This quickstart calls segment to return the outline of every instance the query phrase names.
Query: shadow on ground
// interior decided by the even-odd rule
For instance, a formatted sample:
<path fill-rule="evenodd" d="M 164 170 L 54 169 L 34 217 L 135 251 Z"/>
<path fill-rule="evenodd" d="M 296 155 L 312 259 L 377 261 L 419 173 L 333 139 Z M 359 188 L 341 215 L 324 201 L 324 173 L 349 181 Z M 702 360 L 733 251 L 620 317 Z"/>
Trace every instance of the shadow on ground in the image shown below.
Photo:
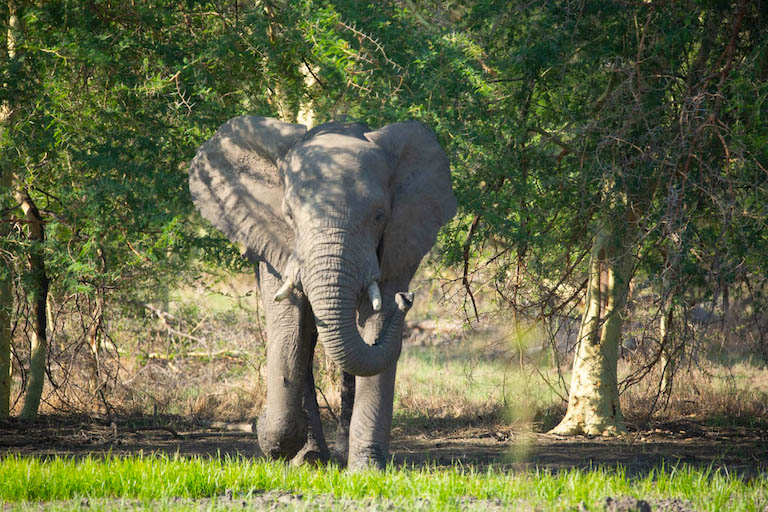
<path fill-rule="evenodd" d="M 682 463 L 701 468 L 727 468 L 729 472 L 748 478 L 768 468 L 768 430 L 742 427 L 712 428 L 691 421 L 660 425 L 652 430 L 631 432 L 628 436 L 613 438 L 562 437 L 538 433 L 522 433 L 508 427 L 490 426 L 459 428 L 449 432 L 443 430 L 417 433 L 404 433 L 395 427 L 392 452 L 395 464 L 413 466 L 431 465 L 444 466 L 459 464 L 481 468 L 493 467 L 509 470 L 543 469 L 553 471 L 575 468 L 586 469 L 597 466 L 624 466 L 629 475 L 642 476 L 654 468 Z M 141 452 L 190 455 L 261 457 L 254 433 L 225 431 L 233 425 L 213 425 L 207 422 L 165 416 L 104 419 L 76 416 L 46 416 L 29 425 L 14 419 L 0 421 L 0 456 L 11 454 L 42 456 L 127 455 Z M 333 432 L 333 425 L 328 425 L 327 432 Z"/>

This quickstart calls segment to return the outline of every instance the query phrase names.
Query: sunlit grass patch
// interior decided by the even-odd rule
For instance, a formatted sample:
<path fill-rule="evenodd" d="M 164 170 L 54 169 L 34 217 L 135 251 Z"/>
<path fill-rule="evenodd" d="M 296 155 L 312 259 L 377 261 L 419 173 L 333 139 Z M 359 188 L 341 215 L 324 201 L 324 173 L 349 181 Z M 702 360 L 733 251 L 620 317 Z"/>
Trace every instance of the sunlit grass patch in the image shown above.
<path fill-rule="evenodd" d="M 399 360 L 395 410 L 396 424 L 407 427 L 418 427 L 425 423 L 450 425 L 456 423 L 468 424 L 501 423 L 527 428 L 541 411 L 546 410 L 561 402 L 561 391 L 556 387 L 558 376 L 555 369 L 528 364 L 520 366 L 509 354 L 487 346 L 488 341 L 480 337 L 472 337 L 437 346 L 410 346 L 405 349 Z"/>
<path fill-rule="evenodd" d="M 570 379 L 570 361 L 561 361 L 559 372 L 538 340 L 519 342 L 512 333 L 498 329 L 494 331 L 460 331 L 455 339 L 435 345 L 412 344 L 405 347 L 398 363 L 398 379 L 396 385 L 395 426 L 411 431 L 422 429 L 446 429 L 502 423 L 521 430 L 547 431 L 558 423 L 564 413 Z M 768 413 L 768 369 L 761 361 L 741 360 L 724 365 L 719 361 L 702 360 L 679 369 L 674 381 L 674 391 L 668 402 L 660 393 L 660 368 L 653 369 L 637 378 L 637 367 L 630 359 L 624 359 L 618 363 L 622 410 L 630 427 L 643 429 L 656 422 L 692 421 L 711 426 L 765 427 Z M 623 384 L 628 379 L 634 384 L 625 390 Z"/>
<path fill-rule="evenodd" d="M 557 510 L 585 503 L 589 508 L 603 503 L 606 497 L 629 496 L 645 499 L 678 498 L 690 501 L 697 510 L 759 511 L 766 503 L 768 481 L 763 475 L 746 481 L 725 471 L 692 468 L 686 465 L 656 468 L 641 477 L 630 477 L 622 468 L 614 469 L 599 467 L 587 470 L 572 469 L 558 472 L 536 470 L 520 472 L 457 466 L 446 468 L 429 467 L 413 469 L 390 466 L 386 471 L 353 473 L 334 466 L 294 468 L 282 463 L 227 457 L 220 458 L 147 456 L 69 459 L 65 458 L 38 459 L 13 455 L 0 460 L 0 502 L 12 503 L 91 499 L 167 500 L 171 498 L 198 499 L 231 495 L 242 498 L 277 490 L 300 494 L 307 500 L 320 497 L 351 500 L 380 499 L 402 506 L 418 502 L 421 508 L 428 501 L 428 509 L 448 510 L 472 500 L 492 500 L 501 504 L 533 506 L 545 510 Z"/>

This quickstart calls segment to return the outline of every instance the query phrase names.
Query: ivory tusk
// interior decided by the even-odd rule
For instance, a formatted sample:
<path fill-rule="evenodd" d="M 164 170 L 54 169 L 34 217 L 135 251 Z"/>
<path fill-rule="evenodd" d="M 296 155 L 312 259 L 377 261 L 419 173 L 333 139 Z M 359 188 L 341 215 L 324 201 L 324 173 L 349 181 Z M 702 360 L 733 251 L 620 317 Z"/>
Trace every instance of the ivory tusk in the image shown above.
<path fill-rule="evenodd" d="M 381 294 L 377 283 L 375 281 L 368 287 L 368 294 L 371 301 L 372 305 L 374 311 L 380 311 L 382 303 Z"/>
<path fill-rule="evenodd" d="M 275 302 L 279 302 L 287 298 L 295 287 L 294 283 L 291 279 L 287 279 L 278 290 L 274 297 Z"/>

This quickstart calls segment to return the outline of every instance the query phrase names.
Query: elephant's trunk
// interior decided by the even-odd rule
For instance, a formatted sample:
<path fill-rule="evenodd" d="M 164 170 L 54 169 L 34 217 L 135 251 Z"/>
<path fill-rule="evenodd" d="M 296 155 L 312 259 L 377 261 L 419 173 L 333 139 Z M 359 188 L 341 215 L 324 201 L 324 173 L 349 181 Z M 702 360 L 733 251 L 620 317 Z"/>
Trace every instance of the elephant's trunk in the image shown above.
<path fill-rule="evenodd" d="M 398 338 L 399 328 L 412 304 L 413 295 L 409 293 L 397 293 L 392 304 L 384 304 L 385 318 L 380 334 L 373 345 L 368 345 L 361 336 L 357 324 L 357 308 L 361 297 L 366 293 L 364 273 L 346 258 L 339 254 L 340 250 L 335 254 L 314 255 L 307 267 L 305 289 L 315 315 L 319 341 L 323 344 L 327 354 L 346 372 L 358 376 L 370 376 L 378 374 L 395 363 L 400 354 L 401 342 Z M 343 244 L 337 244 L 341 250 Z"/>

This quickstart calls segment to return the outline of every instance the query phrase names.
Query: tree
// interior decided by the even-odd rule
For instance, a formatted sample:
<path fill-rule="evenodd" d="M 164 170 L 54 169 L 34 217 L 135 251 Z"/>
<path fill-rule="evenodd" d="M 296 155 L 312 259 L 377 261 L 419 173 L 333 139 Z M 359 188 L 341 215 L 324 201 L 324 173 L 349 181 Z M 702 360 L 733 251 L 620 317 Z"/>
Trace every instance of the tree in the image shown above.
<path fill-rule="evenodd" d="M 559 2 L 510 3 L 422 4 L 414 12 L 441 66 L 424 58 L 420 61 L 429 71 L 419 84 L 425 90 L 445 92 L 429 96 L 430 121 L 445 137 L 454 157 L 455 182 L 463 216 L 444 236 L 445 258 L 461 267 L 472 317 L 482 316 L 472 294 L 473 280 L 490 279 L 502 307 L 509 308 L 521 327 L 573 317 L 578 304 L 584 300 L 568 412 L 557 433 L 613 434 L 625 430 L 618 398 L 617 358 L 630 283 L 637 276 L 660 284 L 662 317 L 679 304 L 691 304 L 691 287 L 709 289 L 705 297 L 721 296 L 738 275 L 763 276 L 766 260 L 755 255 L 765 253 L 766 222 L 758 202 L 764 203 L 766 146 L 758 115 L 767 95 L 762 81 L 766 52 L 764 5 L 744 1 L 735 6 L 691 1 L 680 4 L 593 2 L 579 5 Z M 670 370 L 682 344 L 665 323 L 656 357 Z"/>
<path fill-rule="evenodd" d="M 0 253 L 0 418 L 9 416 L 10 407 L 12 366 L 11 362 L 13 293 L 13 267 L 8 254 Z M 20 21 L 13 1 L 9 0 L 6 5 L 7 11 L 7 25 L 2 54 L 6 63 L 15 60 L 18 35 Z M 0 198 L 0 239 L 5 239 L 10 233 L 11 225 L 7 213 L 11 211 L 11 205 L 4 193 Z M 6 136 L 6 128 L 12 120 L 13 112 L 12 106 L 7 101 L 0 101 L 0 141 Z M 12 170 L 2 158 L 0 158 L 0 193 L 10 191 L 12 186 Z"/>
<path fill-rule="evenodd" d="M 11 368 L 12 321 L 13 301 L 13 288 L 12 267 L 6 255 L 0 253 L 0 378 L 0 418 L 9 416 L 10 407 L 11 387 Z M 10 223 L 4 214 L 0 219 L 0 237 L 4 238 L 10 233 Z M 10 173 L 0 167 L 0 187 L 10 188 Z M 8 207 L 3 203 L 0 207 L 5 211 Z"/>
<path fill-rule="evenodd" d="M 33 303 L 33 330 L 31 340 L 29 379 L 24 405 L 20 416 L 25 419 L 32 419 L 36 417 L 42 395 L 45 378 L 46 361 L 48 349 L 46 324 L 47 320 L 46 312 L 49 288 L 49 279 L 47 274 L 43 250 L 45 239 L 45 230 L 42 218 L 38 209 L 26 189 L 22 188 L 16 190 L 14 195 L 24 214 L 24 220 L 27 226 L 27 246 L 28 279 L 30 283 L 30 296 Z"/>
<path fill-rule="evenodd" d="M 672 278 L 662 292 L 662 318 L 686 291 L 686 283 L 713 282 L 737 267 L 759 275 L 767 262 L 753 258 L 748 267 L 742 255 L 760 251 L 767 230 L 751 195 L 763 189 L 742 186 L 765 181 L 765 149 L 750 142 L 759 129 L 754 117 L 755 107 L 765 101 L 765 89 L 756 78 L 763 73 L 756 64 L 765 60 L 765 19 L 757 5 L 744 2 L 732 7 L 690 3 L 669 5 L 592 4 L 577 12 L 535 4 L 526 8 L 511 6 L 518 19 L 533 17 L 532 27 L 542 35 L 527 35 L 525 55 L 544 57 L 546 78 L 537 72 L 535 82 L 545 106 L 530 117 L 538 120 L 533 132 L 562 148 L 556 159 L 549 155 L 550 168 L 561 170 L 551 188 L 546 169 L 533 169 L 533 142 L 521 151 L 522 176 L 556 201 L 567 199 L 542 214 L 520 216 L 519 226 L 539 238 L 557 228 L 558 217 L 578 227 L 567 236 L 540 245 L 526 236 L 513 245 L 517 269 L 522 255 L 530 282 L 563 282 L 582 273 L 570 254 L 584 255 L 577 232 L 590 234 L 580 240 L 591 241 L 590 258 L 584 281 L 586 293 L 566 417 L 554 432 L 608 434 L 624 431 L 618 397 L 616 364 L 626 297 L 634 270 L 654 279 Z M 553 314 L 575 298 L 566 287 L 565 301 L 548 299 L 559 294 L 546 289 L 520 294 L 513 279 L 511 307 L 530 312 L 532 306 L 541 310 L 533 319 Z M 527 196 L 523 214 L 548 200 Z M 666 253 L 667 273 L 659 273 L 659 248 Z M 670 354 L 670 334 L 666 331 L 660 352 Z M 714 273 L 703 254 L 711 254 L 719 267 Z M 550 254 L 567 264 L 548 267 Z M 564 28 L 553 36 L 541 24 Z M 662 372 L 669 379 L 670 359 L 664 355 L 666 371 Z M 575 184 L 570 197 L 559 192 Z M 497 226 L 488 221 L 486 229 L 495 230 Z"/>
<path fill-rule="evenodd" d="M 22 2 L 9 4 L 3 18 L 21 20 L 4 48 L 11 57 L 2 63 L 3 88 L 0 101 L 6 110 L 0 147 L 4 180 L 12 170 L 12 185 L 2 190 L 6 236 L 2 240 L 3 259 L 18 275 L 32 305 L 30 363 L 23 417 L 36 416 L 46 370 L 46 297 L 48 289 L 57 296 L 82 295 L 87 337 L 97 358 L 103 323 L 105 297 L 115 310 L 132 296 L 144 294 L 152 282 L 160 291 L 193 265 L 193 255 L 231 266 L 241 265 L 236 251 L 215 234 L 198 234 L 186 188 L 186 164 L 198 144 L 226 119 L 247 105 L 254 52 L 235 52 L 243 33 L 232 30 L 209 3 L 192 4 L 190 13 L 173 2 L 133 5 L 57 1 L 40 3 Z M 0 363 L 7 364 L 9 345 L 0 343 Z M 2 298 L 7 299 L 8 272 L 2 272 Z M 4 314 L 12 310 L 6 302 L 1 309 Z M 268 94 L 259 92 L 263 107 Z M 231 66 L 225 74 L 218 66 Z"/>

